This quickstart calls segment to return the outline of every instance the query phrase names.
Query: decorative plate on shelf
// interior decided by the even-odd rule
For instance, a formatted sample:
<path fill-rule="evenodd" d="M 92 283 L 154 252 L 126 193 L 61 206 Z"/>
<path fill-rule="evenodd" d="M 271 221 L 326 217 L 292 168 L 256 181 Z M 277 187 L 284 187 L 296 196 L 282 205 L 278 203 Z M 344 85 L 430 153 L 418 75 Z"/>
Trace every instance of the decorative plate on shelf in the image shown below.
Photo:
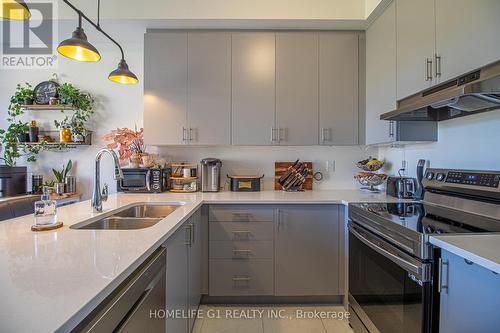
<path fill-rule="evenodd" d="M 57 89 L 60 85 L 56 82 L 52 81 L 46 81 L 39 83 L 34 89 L 34 96 L 35 96 L 34 100 L 36 104 L 46 105 L 49 104 L 49 100 L 52 96 L 56 98 L 58 96 Z"/>

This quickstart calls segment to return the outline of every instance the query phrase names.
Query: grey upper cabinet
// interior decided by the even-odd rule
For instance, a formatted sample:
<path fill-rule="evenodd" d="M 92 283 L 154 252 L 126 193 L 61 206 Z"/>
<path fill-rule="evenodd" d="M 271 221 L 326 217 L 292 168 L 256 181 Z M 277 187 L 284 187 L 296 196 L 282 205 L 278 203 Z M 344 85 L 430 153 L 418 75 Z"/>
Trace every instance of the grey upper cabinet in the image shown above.
<path fill-rule="evenodd" d="M 358 55 L 359 33 L 351 32 L 325 32 L 319 34 L 319 141 L 320 145 L 358 145 L 359 109 L 359 74 L 358 70 L 359 66 Z"/>
<path fill-rule="evenodd" d="M 276 143 L 273 139 L 273 130 L 275 123 L 275 34 L 270 32 L 238 32 L 232 34 L 232 144 L 237 145 L 270 145 Z"/>
<path fill-rule="evenodd" d="M 276 134 L 280 145 L 318 145 L 318 119 L 319 115 L 318 102 L 319 83 L 318 76 L 318 34 L 305 32 L 276 33 L 276 113 L 278 130 Z"/>
<path fill-rule="evenodd" d="M 397 12 L 397 92 L 397 98 L 401 99 L 429 87 L 437 81 L 434 75 L 435 55 L 435 25 L 434 0 L 397 0 L 396 4 Z"/>
<path fill-rule="evenodd" d="M 391 122 L 380 120 L 380 114 L 396 109 L 396 11 L 395 4 L 393 1 L 376 21 L 372 23 L 366 32 L 366 145 L 375 144 L 386 143 L 394 141 L 394 126 Z"/>
<path fill-rule="evenodd" d="M 442 251 L 442 264 L 440 268 L 441 283 L 440 304 L 439 332 L 446 333 L 466 333 L 470 332 L 493 333 L 499 331 L 500 321 L 498 314 L 500 306 L 500 275 L 493 272 L 475 263 L 468 261 L 458 256 L 447 251 Z"/>
<path fill-rule="evenodd" d="M 188 118 L 189 130 L 188 137 L 190 143 L 212 145 L 230 145 L 231 103 L 231 34 L 224 32 L 188 32 Z"/>
<path fill-rule="evenodd" d="M 187 107 L 187 33 L 181 32 L 170 33 L 160 32 L 149 32 L 145 34 L 144 50 L 144 139 L 146 143 L 152 145 L 181 144 L 183 140 L 183 129 L 186 125 Z"/>
<path fill-rule="evenodd" d="M 500 39 L 499 35 L 500 27 L 500 0 L 435 0 L 436 16 L 436 53 L 440 57 L 438 65 L 438 79 L 442 82 L 500 59 Z"/>
<path fill-rule="evenodd" d="M 339 243 L 340 229 L 339 207 L 332 205 L 303 205 L 299 206 L 282 206 L 278 208 L 275 230 L 275 296 L 290 296 L 341 295 L 340 286 L 339 254 L 340 248 Z"/>

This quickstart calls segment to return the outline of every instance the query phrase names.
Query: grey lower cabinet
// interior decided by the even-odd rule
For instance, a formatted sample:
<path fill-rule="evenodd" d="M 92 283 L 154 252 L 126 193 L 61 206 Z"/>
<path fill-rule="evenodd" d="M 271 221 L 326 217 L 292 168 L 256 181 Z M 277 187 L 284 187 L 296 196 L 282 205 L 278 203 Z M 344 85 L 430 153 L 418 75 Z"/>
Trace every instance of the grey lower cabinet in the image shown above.
<path fill-rule="evenodd" d="M 441 265 L 440 270 L 440 315 L 439 332 L 444 333 L 467 333 L 472 332 L 491 333 L 495 333 L 499 331 L 500 323 L 499 308 L 500 310 L 500 275 L 493 272 L 475 263 L 468 261 L 463 258 L 451 253 L 447 251 L 442 251 Z"/>
<path fill-rule="evenodd" d="M 188 333 L 192 330 L 195 318 L 187 318 L 187 315 L 198 308 L 201 296 L 201 281 L 202 277 L 201 270 L 202 251 L 201 240 L 201 226 L 200 211 L 197 211 L 172 235 L 166 243 L 167 254 L 166 301 L 166 309 L 172 311 L 182 311 L 180 316 L 173 318 L 167 318 L 167 332 L 184 333 Z"/>
<path fill-rule="evenodd" d="M 275 267 L 276 276 L 275 295 L 280 296 L 307 296 L 311 295 L 324 296 L 340 294 L 340 278 L 339 261 L 340 247 L 339 236 L 340 230 L 339 207 L 334 205 L 313 205 L 287 206 L 283 205 L 277 209 L 277 218 L 275 232 Z"/>
<path fill-rule="evenodd" d="M 340 286 L 341 281 L 340 256 L 341 243 L 339 238 L 341 227 L 339 205 L 210 205 L 209 210 L 209 296 L 336 296 L 342 294 Z"/>

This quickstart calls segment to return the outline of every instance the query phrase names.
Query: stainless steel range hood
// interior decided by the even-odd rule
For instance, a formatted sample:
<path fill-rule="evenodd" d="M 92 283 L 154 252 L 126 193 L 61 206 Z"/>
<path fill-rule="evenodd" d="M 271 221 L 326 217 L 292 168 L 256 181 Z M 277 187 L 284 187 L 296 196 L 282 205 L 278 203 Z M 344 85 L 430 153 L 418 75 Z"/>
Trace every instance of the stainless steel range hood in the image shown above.
<path fill-rule="evenodd" d="M 477 113 L 500 109 L 500 61 L 497 62 L 443 83 L 406 98 L 402 100 L 398 101 L 396 110 L 382 114 L 379 118 L 383 120 L 402 121 L 438 121 L 465 116 Z"/>

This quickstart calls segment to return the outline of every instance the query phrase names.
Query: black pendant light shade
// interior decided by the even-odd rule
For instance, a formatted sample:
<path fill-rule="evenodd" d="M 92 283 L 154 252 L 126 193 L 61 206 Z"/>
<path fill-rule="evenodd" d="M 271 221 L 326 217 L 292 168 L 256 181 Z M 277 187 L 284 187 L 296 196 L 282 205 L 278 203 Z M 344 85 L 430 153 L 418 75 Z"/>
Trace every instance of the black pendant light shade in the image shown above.
<path fill-rule="evenodd" d="M 138 79 L 136 75 L 130 71 L 128 66 L 125 60 L 123 58 L 118 65 L 118 68 L 110 73 L 108 77 L 108 79 L 114 82 L 120 83 L 123 84 L 136 84 L 138 83 Z"/>
<path fill-rule="evenodd" d="M 26 20 L 31 17 L 31 13 L 28 7 L 23 0 L 1 0 L 0 14 L 0 18 L 4 19 L 17 20 Z"/>
<path fill-rule="evenodd" d="M 72 37 L 61 42 L 57 49 L 60 54 L 68 58 L 79 61 L 86 62 L 96 62 L 100 60 L 101 56 L 98 51 L 93 45 L 89 43 L 86 35 L 81 25 L 72 33 Z"/>

